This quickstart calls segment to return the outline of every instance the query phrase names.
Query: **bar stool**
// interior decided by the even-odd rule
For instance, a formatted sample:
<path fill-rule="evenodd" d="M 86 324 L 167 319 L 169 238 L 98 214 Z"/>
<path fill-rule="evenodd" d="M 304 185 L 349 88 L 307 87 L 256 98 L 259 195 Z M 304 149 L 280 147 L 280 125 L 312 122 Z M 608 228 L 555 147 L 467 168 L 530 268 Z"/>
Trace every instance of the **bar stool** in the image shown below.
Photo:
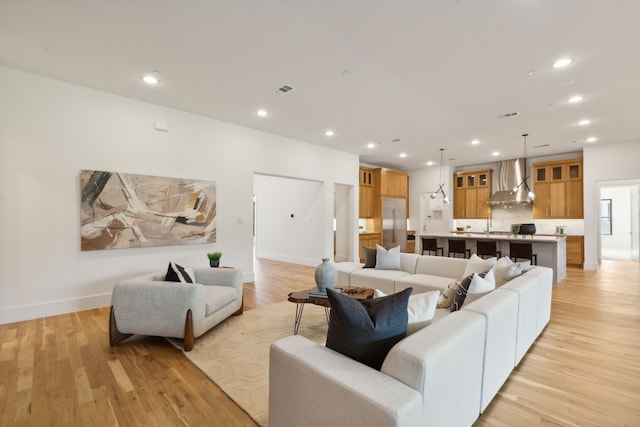
<path fill-rule="evenodd" d="M 466 241 L 458 239 L 448 239 L 448 256 L 450 257 L 453 252 L 454 256 L 459 253 L 462 254 L 464 258 L 470 258 L 470 249 L 466 249 Z"/>
<path fill-rule="evenodd" d="M 519 259 L 529 259 L 533 265 L 537 265 L 537 254 L 532 253 L 532 243 L 526 243 L 510 242 L 510 252 L 509 256 L 513 261 L 517 261 Z"/>
<path fill-rule="evenodd" d="M 436 256 L 438 255 L 438 251 L 440 251 L 441 256 L 444 256 L 444 248 L 442 247 L 438 247 L 437 244 L 437 239 L 435 238 L 427 238 L 423 237 L 421 238 L 422 242 L 422 253 L 423 255 L 425 251 L 429 253 L 434 252 Z"/>
<path fill-rule="evenodd" d="M 496 241 L 492 240 L 477 240 L 477 248 L 476 252 L 478 256 L 482 257 L 484 259 L 485 256 L 501 258 L 501 251 L 498 251 L 497 248 Z"/>

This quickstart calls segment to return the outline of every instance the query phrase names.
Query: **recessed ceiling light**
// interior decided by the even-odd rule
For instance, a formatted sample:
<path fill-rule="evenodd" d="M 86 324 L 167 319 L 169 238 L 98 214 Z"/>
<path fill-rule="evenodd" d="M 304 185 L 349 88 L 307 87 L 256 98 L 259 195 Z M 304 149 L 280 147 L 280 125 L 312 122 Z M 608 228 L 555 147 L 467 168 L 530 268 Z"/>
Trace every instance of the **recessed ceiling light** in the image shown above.
<path fill-rule="evenodd" d="M 426 166 L 433 166 L 434 164 L 434 162 L 432 161 L 428 161 L 427 163 L 426 161 Z"/>
<path fill-rule="evenodd" d="M 492 154 L 492 156 L 499 156 L 500 154 L 500 152 L 496 151 L 495 150 Z"/>
<path fill-rule="evenodd" d="M 257 111 L 257 115 L 260 117 L 266 117 L 268 114 L 266 110 L 261 109 Z"/>
<path fill-rule="evenodd" d="M 571 64 L 572 63 L 572 59 L 570 58 L 560 58 L 562 59 L 558 59 L 553 65 L 553 68 L 562 68 L 567 66 Z"/>
<path fill-rule="evenodd" d="M 375 143 L 371 142 L 367 144 L 367 148 L 372 149 L 375 147 Z"/>
<path fill-rule="evenodd" d="M 402 158 L 406 158 L 407 156 L 407 154 L 405 153 L 400 153 L 400 157 Z"/>
<path fill-rule="evenodd" d="M 330 137 L 334 135 L 334 131 L 332 130 L 327 130 L 325 133 L 326 136 Z"/>
<path fill-rule="evenodd" d="M 588 137 L 586 141 L 590 143 L 596 142 L 597 140 L 597 138 L 595 137 Z"/>
<path fill-rule="evenodd" d="M 588 119 L 583 119 L 578 122 L 579 125 L 584 126 L 589 124 L 592 122 Z"/>
<path fill-rule="evenodd" d="M 582 101 L 583 100 L 583 96 L 579 95 L 573 95 L 575 96 L 571 96 L 568 100 L 569 103 L 577 103 Z"/>
<path fill-rule="evenodd" d="M 159 81 L 155 74 L 157 74 L 155 73 L 153 74 L 149 74 L 144 76 L 143 79 L 144 82 L 150 85 L 156 85 L 160 82 Z"/>
<path fill-rule="evenodd" d="M 473 145 L 477 145 L 481 142 L 477 139 L 475 139 L 471 141 L 471 144 Z"/>

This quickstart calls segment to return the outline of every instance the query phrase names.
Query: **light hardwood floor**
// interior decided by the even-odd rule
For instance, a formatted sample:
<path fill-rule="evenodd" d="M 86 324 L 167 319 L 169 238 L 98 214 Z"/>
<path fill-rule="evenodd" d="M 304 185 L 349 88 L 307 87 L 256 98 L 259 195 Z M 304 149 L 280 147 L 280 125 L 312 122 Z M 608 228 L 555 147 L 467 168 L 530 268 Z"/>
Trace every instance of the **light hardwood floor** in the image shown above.
<path fill-rule="evenodd" d="M 254 422 L 176 349 L 161 338 L 136 336 L 113 348 L 108 345 L 108 307 L 0 326 L 0 426 L 104 426 L 122 425 L 177 426 L 255 426 Z M 554 285 L 551 321 L 475 425 L 484 426 L 640 426 L 640 268 L 637 263 L 621 261 L 604 261 L 598 273 L 570 268 L 566 279 Z M 285 300 L 289 291 L 313 288 L 313 268 L 259 259 L 256 265 L 256 282 L 245 284 L 245 310 Z"/>

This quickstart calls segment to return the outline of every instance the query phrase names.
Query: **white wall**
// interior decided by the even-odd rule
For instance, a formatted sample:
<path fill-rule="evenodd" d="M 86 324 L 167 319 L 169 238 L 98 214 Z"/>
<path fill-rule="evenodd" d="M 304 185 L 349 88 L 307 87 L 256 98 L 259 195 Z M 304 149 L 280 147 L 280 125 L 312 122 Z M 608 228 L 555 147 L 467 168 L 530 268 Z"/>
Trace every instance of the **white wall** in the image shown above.
<path fill-rule="evenodd" d="M 625 143 L 585 146 L 583 153 L 584 159 L 584 196 L 585 258 L 584 268 L 590 270 L 597 270 L 599 259 L 600 232 L 599 228 L 600 214 L 600 195 L 601 187 L 605 187 L 613 183 L 622 184 L 626 181 L 633 181 L 640 178 L 640 169 L 637 164 L 640 157 L 640 141 L 634 141 Z"/>
<path fill-rule="evenodd" d="M 260 175 L 255 175 L 256 210 L 256 257 L 265 258 L 306 265 L 318 265 L 324 256 L 334 258 L 332 253 L 325 254 L 323 241 L 325 217 L 325 211 L 324 186 L 322 182 Z"/>
<path fill-rule="evenodd" d="M 351 214 L 354 208 L 354 203 L 359 206 L 356 202 L 359 196 L 354 193 L 358 187 L 336 184 L 334 190 L 335 195 L 334 200 L 335 235 L 334 258 L 335 262 L 344 262 L 342 261 L 353 262 L 358 260 L 354 257 L 353 246 L 354 237 L 358 234 L 356 222 Z"/>
<path fill-rule="evenodd" d="M 416 246 L 420 246 L 419 239 L 419 234 L 445 232 L 450 231 L 453 215 L 453 203 L 452 170 L 447 164 L 443 169 L 444 190 L 451 203 L 443 206 L 443 210 L 434 214 L 427 209 L 425 214 L 425 206 L 421 210 L 421 205 L 425 205 L 427 197 L 439 188 L 440 172 L 440 166 L 434 166 L 421 169 L 409 170 L 409 216 L 411 229 L 416 230 Z M 419 247 L 415 248 L 419 253 Z"/>
<path fill-rule="evenodd" d="M 141 273 L 165 269 L 169 260 L 195 267 L 207 267 L 206 251 L 219 250 L 223 252 L 222 263 L 243 269 L 245 280 L 253 280 L 252 229 L 254 173 L 294 177 L 323 183 L 325 212 L 320 234 L 324 252 L 333 245 L 332 225 L 334 183 L 357 186 L 358 156 L 175 110 L 0 67 L 0 266 L 4 276 L 0 284 L 0 324 L 107 305 L 114 281 Z M 80 247 L 79 173 L 80 169 L 89 169 L 212 180 L 217 182 L 217 242 L 212 245 L 194 245 L 81 252 Z M 168 123 L 170 132 L 160 132 L 153 129 L 156 119 Z M 354 240 L 351 250 L 356 257 L 357 244 Z M 357 204 L 353 204 L 353 218 L 357 218 Z"/>

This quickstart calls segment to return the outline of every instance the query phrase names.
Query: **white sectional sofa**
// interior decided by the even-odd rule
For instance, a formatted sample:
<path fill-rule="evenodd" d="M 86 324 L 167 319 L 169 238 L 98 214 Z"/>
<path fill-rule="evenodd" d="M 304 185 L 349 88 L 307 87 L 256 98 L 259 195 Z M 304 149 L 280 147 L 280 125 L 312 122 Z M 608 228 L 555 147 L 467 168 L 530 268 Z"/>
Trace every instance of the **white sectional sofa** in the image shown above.
<path fill-rule="evenodd" d="M 549 321 L 553 273 L 551 268 L 532 266 L 523 274 L 454 312 L 439 316 L 429 325 L 398 342 L 387 355 L 379 372 L 330 349 L 297 335 L 284 338 L 272 344 L 270 355 L 269 423 L 271 427 L 292 426 L 351 426 L 356 425 L 379 426 L 470 426 L 482 413 Z M 468 260 L 403 254 L 402 270 L 391 274 L 385 271 L 337 264 L 341 283 L 356 286 L 378 287 L 386 293 L 395 292 L 410 286 L 423 291 L 441 289 L 453 280 L 460 279 Z"/>
<path fill-rule="evenodd" d="M 378 289 L 387 294 L 398 292 L 409 287 L 413 287 L 413 293 L 419 293 L 438 290 L 442 293 L 451 282 L 460 279 L 464 272 L 468 261 L 467 259 L 430 256 L 405 253 L 400 253 L 400 260 L 401 270 L 380 270 L 373 268 L 363 268 L 364 264 L 348 262 L 335 263 L 338 274 L 337 285 L 368 287 Z"/>

